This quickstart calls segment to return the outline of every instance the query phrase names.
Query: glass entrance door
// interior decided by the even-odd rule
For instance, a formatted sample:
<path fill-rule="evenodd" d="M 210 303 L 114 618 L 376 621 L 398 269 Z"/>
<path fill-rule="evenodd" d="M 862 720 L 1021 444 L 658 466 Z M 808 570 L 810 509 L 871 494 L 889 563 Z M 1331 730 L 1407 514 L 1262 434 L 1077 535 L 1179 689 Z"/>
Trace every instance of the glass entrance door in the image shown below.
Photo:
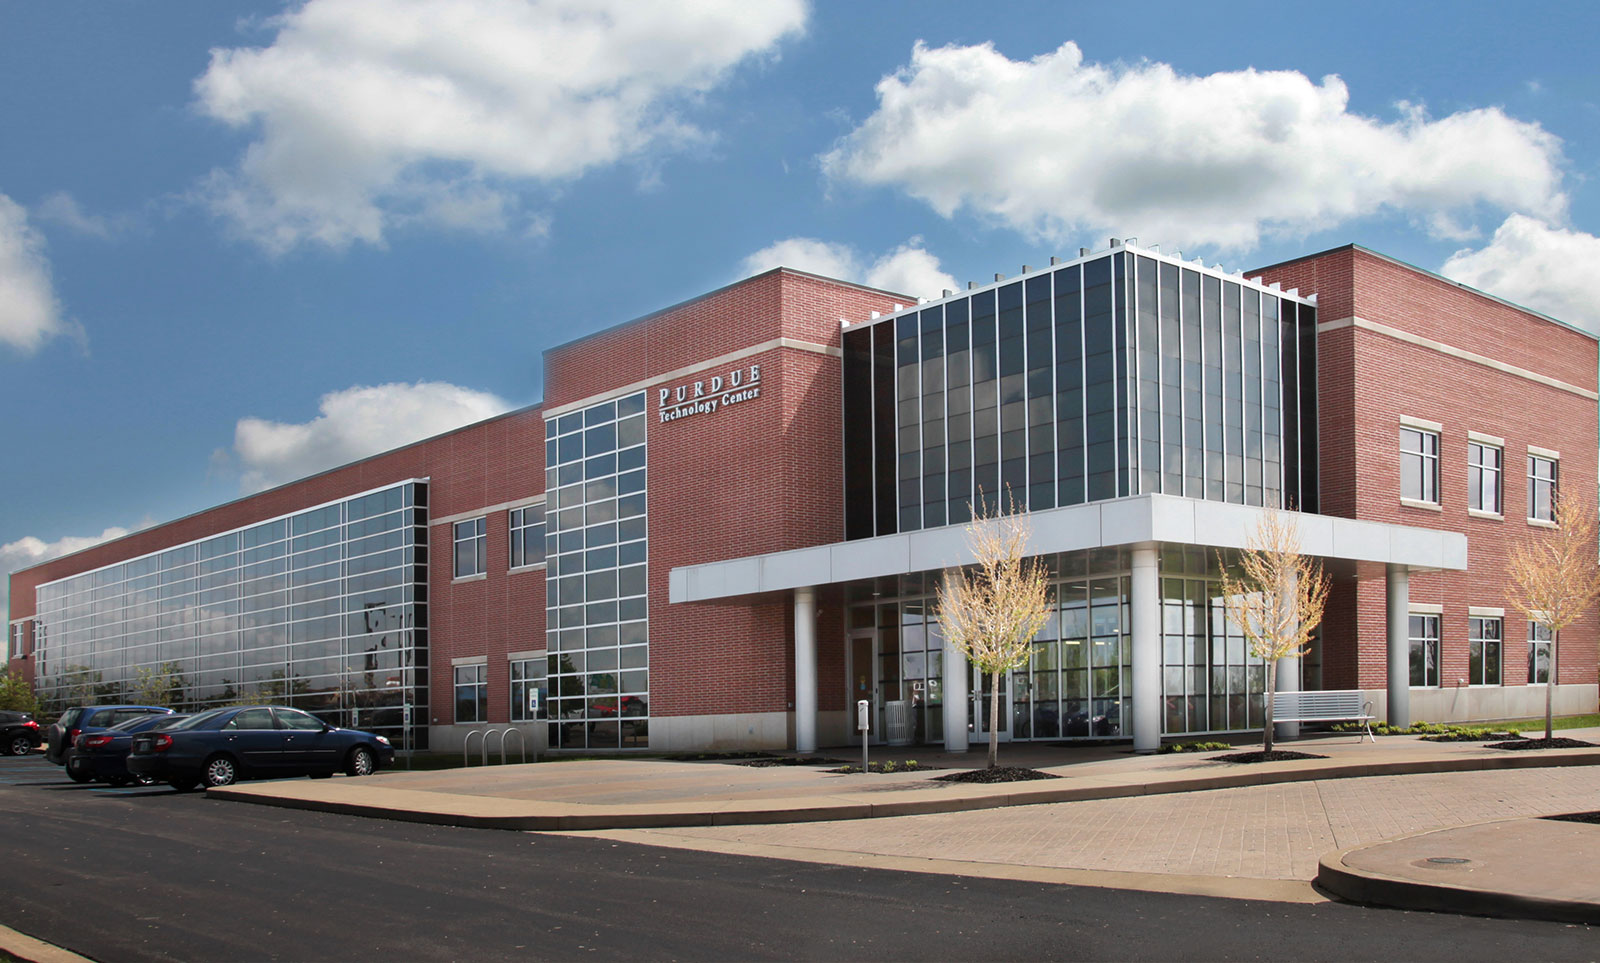
<path fill-rule="evenodd" d="M 879 744 L 883 741 L 883 701 L 880 697 L 878 632 L 874 629 L 859 629 L 851 632 L 849 638 L 849 661 L 848 672 L 849 688 L 847 710 L 850 742 L 857 742 L 861 738 L 856 726 L 856 712 L 858 700 L 869 700 L 870 743 Z"/>
<path fill-rule="evenodd" d="M 1001 673 L 997 679 L 981 672 L 973 665 L 971 686 L 972 704 L 969 714 L 969 725 L 974 743 L 987 743 L 991 725 L 995 726 L 999 743 L 1011 741 L 1011 720 L 1013 712 L 1011 701 L 1010 673 Z M 997 680 L 1000 688 L 998 704 L 999 713 L 997 718 L 991 720 L 992 686 Z"/>

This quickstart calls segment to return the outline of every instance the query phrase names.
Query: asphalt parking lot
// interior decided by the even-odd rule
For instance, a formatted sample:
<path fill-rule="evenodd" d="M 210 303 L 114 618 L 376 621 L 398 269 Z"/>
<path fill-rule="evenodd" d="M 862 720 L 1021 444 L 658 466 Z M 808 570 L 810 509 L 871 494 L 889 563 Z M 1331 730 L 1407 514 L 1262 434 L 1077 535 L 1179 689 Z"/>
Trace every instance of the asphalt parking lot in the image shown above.
<path fill-rule="evenodd" d="M 38 756 L 0 759 L 0 844 L 10 888 L 0 904 L 0 924 L 100 960 L 522 960 L 584 957 L 647 959 L 1411 959 L 1440 961 L 1593 958 L 1593 931 L 1582 926 L 1371 909 L 1334 903 L 1304 905 L 894 871 L 653 847 L 603 839 L 424 825 L 229 803 L 163 787 L 116 789 L 75 783 Z"/>

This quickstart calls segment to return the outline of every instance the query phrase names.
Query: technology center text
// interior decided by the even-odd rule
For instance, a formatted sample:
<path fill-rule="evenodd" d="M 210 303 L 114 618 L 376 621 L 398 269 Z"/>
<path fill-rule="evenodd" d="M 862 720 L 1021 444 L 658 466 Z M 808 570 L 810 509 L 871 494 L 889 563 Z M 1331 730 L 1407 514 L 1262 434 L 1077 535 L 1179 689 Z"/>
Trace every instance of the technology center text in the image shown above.
<path fill-rule="evenodd" d="M 659 389 L 658 405 L 660 422 L 664 423 L 701 414 L 710 414 L 728 406 L 758 398 L 761 390 L 761 375 L 760 364 L 730 370 L 727 374 L 681 384 L 673 388 Z"/>

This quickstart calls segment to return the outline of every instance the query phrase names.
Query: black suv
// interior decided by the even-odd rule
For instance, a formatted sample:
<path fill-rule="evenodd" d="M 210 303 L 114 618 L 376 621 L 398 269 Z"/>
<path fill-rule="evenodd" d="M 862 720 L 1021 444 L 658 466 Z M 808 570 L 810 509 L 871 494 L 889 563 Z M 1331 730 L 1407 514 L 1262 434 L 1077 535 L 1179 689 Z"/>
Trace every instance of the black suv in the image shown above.
<path fill-rule="evenodd" d="M 64 765 L 75 740 L 83 731 L 99 731 L 121 722 L 151 714 L 170 714 L 174 711 L 168 708 L 136 705 L 108 705 L 70 708 L 48 729 L 45 746 L 45 753 L 48 761 L 57 765 Z"/>
<path fill-rule="evenodd" d="M 42 744 L 41 728 L 29 713 L 17 711 L 0 710 L 0 751 L 17 756 L 29 754 L 35 748 Z"/>

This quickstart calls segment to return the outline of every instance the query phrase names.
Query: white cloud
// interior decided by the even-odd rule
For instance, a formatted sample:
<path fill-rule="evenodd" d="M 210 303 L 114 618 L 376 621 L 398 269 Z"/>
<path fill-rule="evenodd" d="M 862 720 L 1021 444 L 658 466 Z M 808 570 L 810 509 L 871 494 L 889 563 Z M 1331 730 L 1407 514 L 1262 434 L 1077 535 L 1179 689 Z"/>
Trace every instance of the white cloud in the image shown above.
<path fill-rule="evenodd" d="M 46 542 L 34 536 L 28 536 L 0 546 L 0 573 L 6 576 L 17 570 L 34 566 L 58 557 L 76 552 L 101 543 L 126 536 L 135 530 L 121 527 L 107 527 L 100 535 L 88 536 L 67 536 L 52 542 Z M 8 577 L 0 577 L 0 607 L 8 610 L 10 581 Z"/>
<path fill-rule="evenodd" d="M 870 260 L 848 245 L 811 238 L 798 237 L 781 240 L 746 257 L 741 266 L 742 277 L 782 266 L 918 297 L 938 298 L 945 289 L 953 290 L 958 287 L 953 277 L 940 269 L 939 259 L 921 247 L 921 239 L 916 237 L 885 254 Z"/>
<path fill-rule="evenodd" d="M 317 417 L 302 423 L 285 423 L 250 417 L 238 420 L 231 460 L 239 466 L 241 489 L 247 493 L 259 491 L 491 417 L 509 410 L 510 405 L 496 396 L 440 382 L 423 382 L 357 386 L 322 396 Z"/>
<path fill-rule="evenodd" d="M 1600 334 L 1600 250 L 1600 238 L 1584 232 L 1553 227 L 1537 219 L 1515 214 L 1507 218 L 1483 248 L 1458 250 L 1439 270 L 1447 277 Z"/>
<path fill-rule="evenodd" d="M 269 22 L 278 32 L 267 48 L 216 49 L 195 88 L 199 110 L 254 137 L 235 169 L 213 171 L 200 192 L 213 209 L 266 249 L 279 252 L 309 240 L 337 248 L 356 242 L 379 244 L 394 224 L 420 218 L 493 231 L 538 216 L 521 214 L 519 190 L 531 182 L 561 181 L 621 160 L 706 140 L 709 136 L 679 114 L 682 106 L 715 87 L 738 63 L 773 51 L 782 39 L 804 28 L 805 0 L 701 0 L 688 4 L 601 0 L 425 0 L 400 5 L 383 0 L 313 0 Z"/>
<path fill-rule="evenodd" d="M 1399 212 L 1450 236 L 1487 208 L 1557 217 L 1564 209 L 1558 139 L 1536 124 L 1515 120 L 1496 108 L 1469 110 L 1431 121 L 1420 107 L 1399 103 L 1399 118 L 1389 123 L 1349 112 L 1347 86 L 1334 75 L 1315 83 L 1298 72 L 1248 70 L 1189 77 L 1160 62 L 1110 66 L 1084 62 L 1079 48 L 1071 42 L 1027 62 L 1012 61 L 989 46 L 914 47 L 910 64 L 878 83 L 878 109 L 820 159 L 834 180 L 897 187 L 949 218 L 962 209 L 1009 226 L 1033 238 L 1059 241 L 1088 232 L 1138 236 L 1147 243 L 1249 250 L 1264 233 L 1307 233 L 1384 211 Z"/>
<path fill-rule="evenodd" d="M 0 194 L 0 341 L 24 353 L 33 353 L 54 336 L 78 334 L 77 327 L 64 319 L 53 286 L 49 262 L 44 253 L 44 239 L 29 225 L 27 211 L 4 194 Z"/>
<path fill-rule="evenodd" d="M 78 233 L 106 240 L 112 235 L 113 223 L 107 218 L 87 213 L 71 194 L 63 191 L 46 196 L 34 208 L 34 216 L 41 221 L 56 224 Z"/>

